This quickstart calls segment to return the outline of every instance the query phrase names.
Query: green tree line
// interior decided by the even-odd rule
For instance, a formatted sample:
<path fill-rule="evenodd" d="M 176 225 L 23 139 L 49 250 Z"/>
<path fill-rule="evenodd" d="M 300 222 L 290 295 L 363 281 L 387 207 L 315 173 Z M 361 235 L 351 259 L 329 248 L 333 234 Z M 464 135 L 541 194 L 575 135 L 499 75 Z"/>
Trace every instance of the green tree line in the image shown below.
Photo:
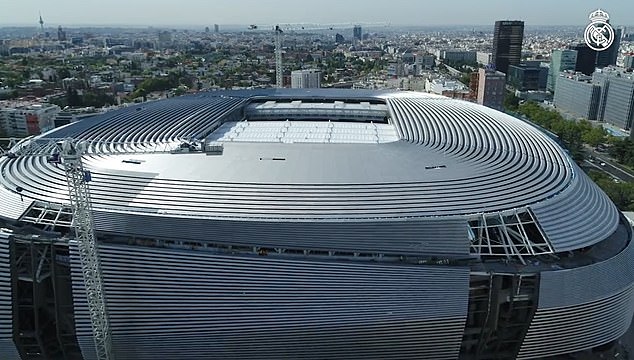
<path fill-rule="evenodd" d="M 619 139 L 608 135 L 602 127 L 593 127 L 588 120 L 577 121 L 565 120 L 557 111 L 545 109 L 533 102 L 528 102 L 518 106 L 517 111 L 535 123 L 557 134 L 568 147 L 576 161 L 583 160 L 582 144 L 586 143 L 595 147 L 606 142 L 610 142 L 609 154 L 620 163 L 634 167 L 634 142 L 629 139 Z M 634 211 L 634 183 L 622 182 L 615 181 L 611 176 L 596 170 L 589 170 L 588 174 L 593 181 L 606 193 L 619 209 L 623 211 Z"/>
<path fill-rule="evenodd" d="M 596 127 L 586 120 L 577 121 L 567 120 L 556 111 L 544 108 L 534 102 L 527 102 L 517 107 L 517 112 L 523 115 L 534 123 L 556 134 L 566 146 L 575 160 L 579 161 L 583 160 L 583 143 L 596 147 L 598 145 L 606 142 L 608 138 L 607 133 L 602 127 Z"/>
<path fill-rule="evenodd" d="M 146 79 L 137 86 L 136 90 L 129 96 L 133 99 L 139 97 L 145 97 L 150 93 L 156 91 L 164 91 L 172 89 L 177 87 L 180 85 L 186 85 L 191 87 L 191 79 L 187 78 L 182 74 L 173 72 L 166 76 L 158 77 L 154 77 Z"/>
<path fill-rule="evenodd" d="M 630 167 L 634 167 L 634 142 L 628 138 L 622 139 L 616 138 L 612 138 L 610 142 L 611 146 L 608 151 L 610 155 L 620 163 Z"/>

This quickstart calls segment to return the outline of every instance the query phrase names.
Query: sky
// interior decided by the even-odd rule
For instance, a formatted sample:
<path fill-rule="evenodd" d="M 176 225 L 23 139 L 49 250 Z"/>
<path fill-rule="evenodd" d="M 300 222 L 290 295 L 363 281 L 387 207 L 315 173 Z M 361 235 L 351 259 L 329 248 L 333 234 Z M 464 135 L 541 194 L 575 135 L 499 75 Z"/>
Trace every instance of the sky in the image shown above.
<path fill-rule="evenodd" d="M 282 23 L 297 24 L 301 23 L 322 24 L 353 23 L 388 23 L 394 25 L 432 26 L 437 25 L 492 25 L 495 20 L 524 20 L 526 25 L 585 25 L 589 23 L 588 14 L 599 7 L 609 13 L 612 25 L 634 25 L 634 0 L 425 0 L 196 0 L 2 0 L 0 7 L 0 27 L 14 25 L 36 25 L 40 11 L 46 25 L 51 27 L 81 25 L 189 26 L 220 24 L 257 24 L 266 25 Z"/>

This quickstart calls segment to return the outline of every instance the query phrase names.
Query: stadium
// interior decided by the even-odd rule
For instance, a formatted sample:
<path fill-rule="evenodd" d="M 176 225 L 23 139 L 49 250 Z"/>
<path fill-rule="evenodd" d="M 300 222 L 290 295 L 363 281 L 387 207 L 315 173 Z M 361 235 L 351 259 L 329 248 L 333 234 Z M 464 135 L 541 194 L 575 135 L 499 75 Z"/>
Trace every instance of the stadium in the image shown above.
<path fill-rule="evenodd" d="M 93 177 L 89 183 L 114 355 L 120 359 L 534 359 L 602 347 L 616 341 L 629 328 L 634 308 L 634 247 L 631 227 L 615 206 L 554 141 L 523 121 L 480 105 L 429 94 L 394 91 L 268 89 L 209 92 L 138 104 L 76 122 L 21 143 L 63 138 L 90 141 L 83 162 Z M 72 215 L 64 170 L 39 156 L 0 158 L 0 359 L 96 359 L 77 245 L 70 230 Z"/>

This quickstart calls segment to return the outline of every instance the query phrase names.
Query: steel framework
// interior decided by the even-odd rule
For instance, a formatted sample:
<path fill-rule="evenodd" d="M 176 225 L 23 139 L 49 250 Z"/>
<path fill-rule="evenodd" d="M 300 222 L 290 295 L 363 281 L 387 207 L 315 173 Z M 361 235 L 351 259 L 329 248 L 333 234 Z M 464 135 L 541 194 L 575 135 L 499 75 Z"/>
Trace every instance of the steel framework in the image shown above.
<path fill-rule="evenodd" d="M 275 51 L 276 73 L 276 88 L 283 88 L 283 73 L 282 56 L 282 52 L 281 37 L 283 32 L 279 25 L 275 25 Z"/>
<path fill-rule="evenodd" d="M 91 179 L 90 173 L 84 169 L 82 161 L 82 154 L 71 141 L 62 143 L 61 157 L 68 185 L 70 204 L 73 211 L 73 227 L 78 245 L 86 293 L 92 326 L 96 352 L 98 359 L 113 359 L 111 344 L 111 336 L 105 296 L 98 248 L 94 231 L 90 194 L 88 184 Z"/>
<path fill-rule="evenodd" d="M 526 265 L 526 257 L 544 255 L 555 256 L 554 251 L 550 242 L 540 227 L 529 208 L 520 208 L 508 212 L 484 213 L 476 215 L 469 221 L 469 236 L 471 243 L 471 253 L 485 257 L 505 257 L 509 259 L 518 259 Z"/>
<path fill-rule="evenodd" d="M 176 148 L 171 143 L 159 144 L 135 144 L 137 148 L 130 148 L 129 144 L 110 142 L 50 138 L 40 139 L 0 139 L 0 155 L 13 159 L 24 157 L 46 157 L 48 162 L 63 167 L 68 186 L 70 206 L 72 213 L 71 225 L 78 247 L 96 351 L 97 360 L 114 360 L 111 344 L 111 335 L 98 248 L 95 235 L 89 184 L 92 174 L 83 167 L 82 156 L 87 153 L 144 154 L 202 151 L 201 145 L 183 142 Z M 58 209 L 48 209 L 46 205 L 34 203 L 28 213 L 30 222 L 52 226 L 63 225 L 69 221 L 65 207 Z M 18 187 L 14 190 L 20 194 L 24 189 Z M 47 218 L 52 214 L 54 218 Z M 214 148 L 214 153 L 219 151 Z"/>

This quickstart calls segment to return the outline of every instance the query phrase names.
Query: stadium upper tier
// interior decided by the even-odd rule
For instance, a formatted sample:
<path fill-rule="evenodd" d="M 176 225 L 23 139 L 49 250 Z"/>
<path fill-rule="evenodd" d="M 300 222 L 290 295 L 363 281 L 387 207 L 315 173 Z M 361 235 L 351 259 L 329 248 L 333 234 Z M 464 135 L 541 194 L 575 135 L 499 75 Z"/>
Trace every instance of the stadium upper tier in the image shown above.
<path fill-rule="evenodd" d="M 92 151 L 83 162 L 92 173 L 91 194 L 99 228 L 102 223 L 98 214 L 125 214 L 190 219 L 200 219 L 339 223 L 343 222 L 366 223 L 388 222 L 402 224 L 459 221 L 457 228 L 466 229 L 467 222 L 480 214 L 504 215 L 518 210 L 531 212 L 555 252 L 585 247 L 600 241 L 615 231 L 618 221 L 618 212 L 612 203 L 579 169 L 555 142 L 531 126 L 508 115 L 474 104 L 433 95 L 407 92 L 370 92 L 330 90 L 211 92 L 140 104 L 103 114 L 51 131 L 31 141 L 67 137 L 91 140 Z M 1 216 L 18 219 L 34 200 L 45 203 L 68 203 L 68 196 L 63 171 L 48 163 L 44 157 L 25 157 L 12 160 L 4 159 L 0 162 L 2 191 L 0 199 L 11 206 L 3 208 Z M 203 152 L 142 154 L 160 146 L 177 145 L 182 141 L 223 144 L 222 154 L 212 156 Z M 116 155 L 124 151 L 140 151 L 136 154 Z M 23 188 L 20 196 L 13 190 Z"/>

